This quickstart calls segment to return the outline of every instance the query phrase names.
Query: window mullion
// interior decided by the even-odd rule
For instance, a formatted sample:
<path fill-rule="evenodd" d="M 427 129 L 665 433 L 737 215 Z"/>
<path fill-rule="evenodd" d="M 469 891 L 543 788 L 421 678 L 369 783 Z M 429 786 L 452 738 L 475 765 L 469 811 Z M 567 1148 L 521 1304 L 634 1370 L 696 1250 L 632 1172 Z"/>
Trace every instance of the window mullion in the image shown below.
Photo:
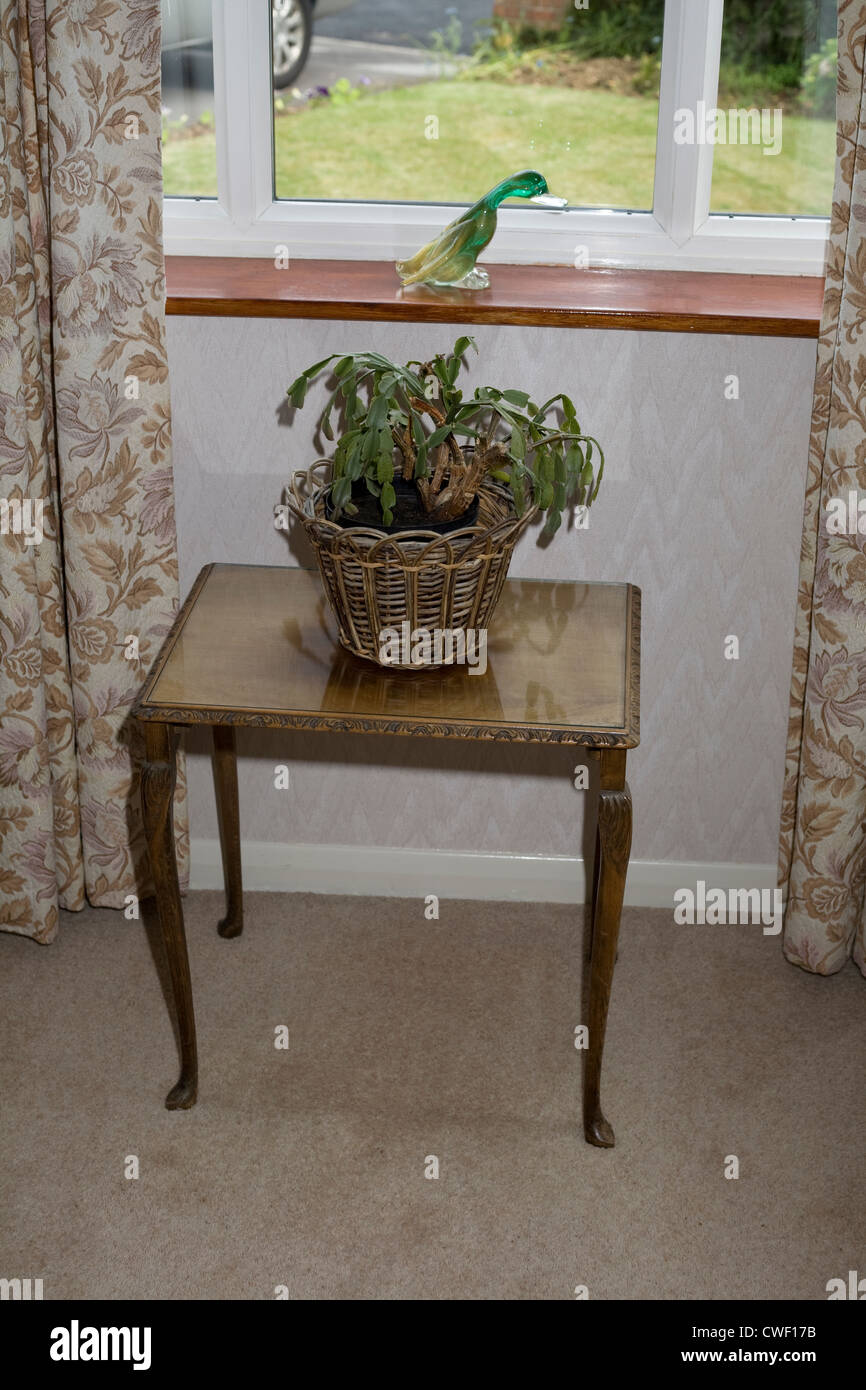
<path fill-rule="evenodd" d="M 272 133 L 270 127 L 271 107 L 270 5 L 261 0 L 213 0 L 214 65 L 218 200 L 236 229 L 249 228 L 272 199 Z"/>
<path fill-rule="evenodd" d="M 260 217 L 274 204 L 274 140 L 273 63 L 271 41 L 272 8 L 270 0 L 245 0 L 249 7 L 248 96 L 251 144 L 249 152 L 254 218 Z"/>
<path fill-rule="evenodd" d="M 689 240 L 706 221 L 709 215 L 713 153 L 713 145 L 707 142 L 675 143 L 676 112 L 687 109 L 694 114 L 696 131 L 701 122 L 700 116 L 714 108 L 717 98 L 722 26 L 723 0 L 667 0 L 665 9 L 654 196 L 654 214 L 661 227 L 679 247 Z"/>
<path fill-rule="evenodd" d="M 227 0 L 212 0 L 212 36 L 214 92 L 214 126 L 216 146 L 217 181 L 217 197 L 220 208 L 230 218 L 231 212 L 228 126 L 226 53 L 227 48 L 225 31 Z"/>

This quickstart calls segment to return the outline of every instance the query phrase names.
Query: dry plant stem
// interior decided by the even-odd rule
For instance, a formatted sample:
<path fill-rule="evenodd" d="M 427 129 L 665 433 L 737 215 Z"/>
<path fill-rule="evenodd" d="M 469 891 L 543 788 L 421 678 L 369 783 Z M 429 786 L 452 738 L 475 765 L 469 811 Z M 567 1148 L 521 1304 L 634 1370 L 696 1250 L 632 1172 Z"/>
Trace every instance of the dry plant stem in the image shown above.
<path fill-rule="evenodd" d="M 419 480 L 419 491 L 427 511 L 431 511 L 430 496 L 437 497 L 441 489 L 449 453 L 452 461 L 451 468 L 452 474 L 465 466 L 464 457 L 455 437 L 451 434 L 436 451 L 436 459 L 432 480 Z M 437 427 L 445 422 L 446 417 L 443 411 L 431 401 L 413 398 L 411 403 L 416 410 L 429 413 Z"/>
<path fill-rule="evenodd" d="M 432 511 L 437 520 L 452 520 L 462 515 L 476 496 L 485 476 L 508 459 L 508 453 L 503 445 L 485 440 L 480 441 L 468 465 L 464 457 L 459 474 L 452 468 L 449 485 L 433 504 Z"/>
<path fill-rule="evenodd" d="M 464 514 L 475 497 L 485 476 L 508 462 L 510 456 L 504 445 L 487 436 L 479 438 L 469 463 L 452 435 L 436 450 L 436 460 L 431 477 L 417 480 L 418 492 L 426 513 L 440 522 L 453 520 Z M 403 456 L 402 476 L 405 482 L 412 482 L 417 455 L 410 426 L 396 433 L 397 444 Z M 433 402 L 412 397 L 409 402 L 416 411 L 429 414 L 437 426 L 445 422 L 444 412 Z M 573 439 L 571 435 L 561 432 L 528 445 L 528 452 L 558 439 Z M 441 490 L 447 467 L 449 486 Z"/>

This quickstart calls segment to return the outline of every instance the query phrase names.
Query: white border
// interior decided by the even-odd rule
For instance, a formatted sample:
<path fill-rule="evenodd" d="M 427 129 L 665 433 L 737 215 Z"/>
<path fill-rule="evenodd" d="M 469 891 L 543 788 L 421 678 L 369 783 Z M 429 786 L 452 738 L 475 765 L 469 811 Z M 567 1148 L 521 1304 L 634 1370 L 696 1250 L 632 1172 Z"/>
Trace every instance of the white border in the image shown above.
<path fill-rule="evenodd" d="M 575 265 L 575 248 L 585 246 L 590 266 L 823 275 L 828 223 L 825 219 L 713 215 L 709 213 L 713 146 L 675 146 L 672 135 L 675 109 L 702 101 L 712 108 L 717 94 L 723 0 L 666 0 L 653 212 L 629 212 L 597 208 L 556 213 L 507 207 L 500 212 L 496 239 L 482 259 L 487 263 Z M 269 7 L 260 0 L 213 0 L 213 23 L 218 199 L 165 199 L 164 228 L 166 254 L 274 257 L 277 247 L 288 247 L 290 257 L 391 260 L 410 254 L 455 216 L 454 206 L 346 202 L 278 201 L 273 198 L 273 124 L 270 67 Z"/>

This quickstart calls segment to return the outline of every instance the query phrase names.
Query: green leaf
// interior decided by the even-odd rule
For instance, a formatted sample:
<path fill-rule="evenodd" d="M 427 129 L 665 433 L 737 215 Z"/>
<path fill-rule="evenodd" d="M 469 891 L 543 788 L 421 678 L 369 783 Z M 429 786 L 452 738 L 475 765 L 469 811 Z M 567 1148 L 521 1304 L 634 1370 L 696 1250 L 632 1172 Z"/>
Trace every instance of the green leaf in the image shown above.
<path fill-rule="evenodd" d="M 368 428 L 363 430 L 363 440 L 361 453 L 363 461 L 368 462 L 372 461 L 378 450 L 378 432 Z"/>
<path fill-rule="evenodd" d="M 356 360 L 353 355 L 347 355 L 338 360 L 333 370 L 335 376 L 340 379 L 354 369 Z"/>
<path fill-rule="evenodd" d="M 431 450 L 444 442 L 447 437 L 452 433 L 452 426 L 446 423 L 440 426 L 431 433 L 427 439 L 427 449 Z"/>
<path fill-rule="evenodd" d="M 554 507 L 549 513 L 542 532 L 548 537 L 552 537 L 559 529 L 562 521 L 561 510 L 554 503 Z"/>
<path fill-rule="evenodd" d="M 289 400 L 293 407 L 298 408 L 302 408 L 304 404 L 307 388 L 309 383 L 307 377 L 303 375 L 298 377 L 289 389 L 287 393 Z"/>
<path fill-rule="evenodd" d="M 518 469 L 513 469 L 510 474 L 509 481 L 510 490 L 514 501 L 516 511 L 518 516 L 522 516 L 524 508 L 524 491 L 522 474 L 518 474 Z"/>
<path fill-rule="evenodd" d="M 529 394 L 523 391 L 510 389 L 502 392 L 502 398 L 521 409 L 525 409 L 529 402 Z"/>
<path fill-rule="evenodd" d="M 547 401 L 544 405 L 537 409 L 534 418 L 535 423 L 541 423 L 550 409 L 561 398 L 558 396 L 554 396 Z"/>
<path fill-rule="evenodd" d="M 477 343 L 473 337 L 467 335 L 458 337 L 455 343 L 453 351 L 453 355 L 458 358 L 462 357 L 470 346 L 474 347 L 478 353 Z"/>
<path fill-rule="evenodd" d="M 363 472 L 363 461 L 361 455 L 361 450 L 359 442 L 355 440 L 346 458 L 345 470 L 348 476 L 353 480 L 360 478 Z"/>
<path fill-rule="evenodd" d="M 495 413 L 500 416 L 502 420 L 513 427 L 516 426 L 521 429 L 526 429 L 526 422 L 522 417 L 514 415 L 499 402 L 492 403 L 492 408 Z"/>
<path fill-rule="evenodd" d="M 381 501 L 383 509 L 390 511 L 395 506 L 396 500 L 396 494 L 392 482 L 387 482 L 382 486 L 381 493 Z"/>
<path fill-rule="evenodd" d="M 579 429 L 575 408 L 572 401 L 564 395 L 561 397 L 567 430 L 571 432 L 578 433 Z"/>
<path fill-rule="evenodd" d="M 584 457 L 582 447 L 577 443 L 573 443 L 568 450 L 566 457 L 566 463 L 570 481 L 572 480 L 576 482 L 579 477 L 584 465 Z"/>
<path fill-rule="evenodd" d="M 443 389 L 443 393 L 449 389 L 451 385 L 448 373 L 448 368 L 444 360 L 441 356 L 437 356 L 432 362 L 433 372 Z"/>
<path fill-rule="evenodd" d="M 383 396 L 390 397 L 393 391 L 397 381 L 397 374 L 392 372 L 383 374 L 380 380 L 377 389 L 377 394 Z"/>
<path fill-rule="evenodd" d="M 387 418 L 389 403 L 386 397 L 377 394 L 374 398 L 367 413 L 367 422 L 368 426 L 371 430 L 378 431 L 384 425 Z"/>
<path fill-rule="evenodd" d="M 309 383 L 321 370 L 338 356 L 339 354 L 333 353 L 305 370 L 303 374 Z"/>
<path fill-rule="evenodd" d="M 526 458 L 526 443 L 524 435 L 520 427 L 514 426 L 511 433 L 510 448 L 510 454 L 515 459 L 521 461 Z"/>
<path fill-rule="evenodd" d="M 600 462 L 592 495 L 589 500 L 591 504 L 595 499 L 598 493 L 604 470 L 604 456 L 602 451 L 599 447 Z"/>
<path fill-rule="evenodd" d="M 334 482 L 332 489 L 332 503 L 335 509 L 340 510 L 351 496 L 351 480 L 347 477 L 341 477 Z"/>

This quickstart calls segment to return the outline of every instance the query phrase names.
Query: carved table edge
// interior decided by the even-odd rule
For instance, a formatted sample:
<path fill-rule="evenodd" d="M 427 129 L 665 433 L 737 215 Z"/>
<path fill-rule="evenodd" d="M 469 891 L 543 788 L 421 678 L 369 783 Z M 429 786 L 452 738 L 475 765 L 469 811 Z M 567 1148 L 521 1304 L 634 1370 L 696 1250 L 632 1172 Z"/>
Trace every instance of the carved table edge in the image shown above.
<path fill-rule="evenodd" d="M 575 729 L 566 727 L 506 726 L 445 721 L 399 720 L 390 717 L 325 715 L 308 712 L 243 712 L 229 708 L 193 708 L 186 706 L 150 705 L 143 701 L 133 707 L 132 714 L 139 720 L 191 726 L 230 724 L 238 727 L 267 728 L 290 728 L 313 731 L 374 733 L 450 739 L 466 737 L 484 741 L 539 743 L 557 743 L 600 748 L 635 748 L 638 741 L 628 729 L 609 730 Z"/>

